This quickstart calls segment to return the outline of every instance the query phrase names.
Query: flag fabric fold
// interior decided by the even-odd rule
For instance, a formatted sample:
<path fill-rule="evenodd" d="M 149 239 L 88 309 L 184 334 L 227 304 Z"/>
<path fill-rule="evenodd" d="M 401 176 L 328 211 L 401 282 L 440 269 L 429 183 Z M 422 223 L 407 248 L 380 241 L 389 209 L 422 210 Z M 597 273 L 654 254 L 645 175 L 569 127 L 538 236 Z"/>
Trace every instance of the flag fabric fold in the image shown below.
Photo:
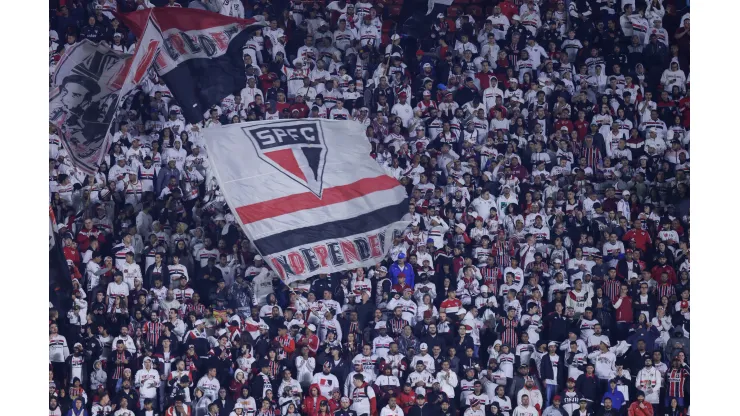
<path fill-rule="evenodd" d="M 161 44 L 154 66 L 158 74 L 165 82 L 182 109 L 184 118 L 190 123 L 195 123 L 203 120 L 203 115 L 211 105 L 220 103 L 225 97 L 246 86 L 246 76 L 243 60 L 243 48 L 254 30 L 266 25 L 253 19 L 235 18 L 201 10 L 182 8 L 155 8 L 119 15 L 121 19 L 139 39 L 146 32 L 147 13 L 151 13 L 151 19 L 157 27 L 159 37 L 157 41 Z"/>

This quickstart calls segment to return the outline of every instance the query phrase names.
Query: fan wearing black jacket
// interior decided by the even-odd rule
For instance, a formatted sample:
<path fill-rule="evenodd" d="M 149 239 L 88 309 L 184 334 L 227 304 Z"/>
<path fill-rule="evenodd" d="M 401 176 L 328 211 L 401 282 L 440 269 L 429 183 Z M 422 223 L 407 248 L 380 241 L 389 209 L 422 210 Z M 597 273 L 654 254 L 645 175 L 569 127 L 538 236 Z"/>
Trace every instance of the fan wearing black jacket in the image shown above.
<path fill-rule="evenodd" d="M 226 388 L 221 387 L 218 394 L 218 397 L 213 403 L 217 405 L 219 409 L 218 416 L 229 416 L 234 407 L 235 403 L 231 396 L 227 392 Z"/>
<path fill-rule="evenodd" d="M 601 396 L 599 381 L 594 372 L 594 365 L 589 362 L 586 366 L 586 372 L 580 375 L 576 381 L 576 389 L 587 399 L 592 402 L 597 402 Z"/>
<path fill-rule="evenodd" d="M 563 314 L 563 303 L 554 299 L 555 305 L 555 311 L 546 316 L 544 322 L 546 333 L 546 338 L 554 341 L 563 342 L 567 337 L 569 328 L 572 320 Z"/>
<path fill-rule="evenodd" d="M 564 357 L 558 353 L 559 342 L 552 341 L 548 343 L 548 353 L 543 356 L 540 363 L 539 373 L 545 387 L 545 403 L 549 405 L 552 401 L 552 398 L 557 394 L 558 386 L 563 385 L 565 381 L 567 372 Z M 548 380 L 556 383 L 548 383 Z"/>

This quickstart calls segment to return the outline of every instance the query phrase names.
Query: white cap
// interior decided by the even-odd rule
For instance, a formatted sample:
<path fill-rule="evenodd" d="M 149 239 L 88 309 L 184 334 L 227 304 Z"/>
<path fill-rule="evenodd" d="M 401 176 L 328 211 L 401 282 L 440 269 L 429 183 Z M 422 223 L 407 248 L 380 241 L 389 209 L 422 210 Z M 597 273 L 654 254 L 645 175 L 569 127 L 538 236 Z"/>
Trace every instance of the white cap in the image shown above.
<path fill-rule="evenodd" d="M 255 262 L 257 260 L 263 260 L 262 256 L 258 254 L 257 255 L 256 254 L 254 258 Z"/>
<path fill-rule="evenodd" d="M 197 326 L 198 325 L 205 324 L 204 320 L 200 319 L 199 319 L 195 321 L 195 325 Z"/>
<path fill-rule="evenodd" d="M 428 345 L 425 343 L 421 343 L 420 346 L 420 350 L 428 350 Z"/>
<path fill-rule="evenodd" d="M 517 14 L 516 14 L 512 16 L 512 20 L 519 20 L 517 21 L 521 20 L 519 15 Z"/>
<path fill-rule="evenodd" d="M 307 328 L 311 331 L 314 332 L 316 331 L 316 326 L 313 324 L 309 324 Z"/>
<path fill-rule="evenodd" d="M 397 34 L 395 34 L 391 36 L 391 40 L 400 40 L 400 36 Z"/>
<path fill-rule="evenodd" d="M 628 190 L 624 190 L 622 193 L 623 196 L 626 197 L 631 195 L 629 191 Z"/>
<path fill-rule="evenodd" d="M 483 286 L 482 285 L 480 289 L 481 293 L 488 293 L 489 289 L 488 290 L 488 286 L 484 286 L 486 285 Z"/>

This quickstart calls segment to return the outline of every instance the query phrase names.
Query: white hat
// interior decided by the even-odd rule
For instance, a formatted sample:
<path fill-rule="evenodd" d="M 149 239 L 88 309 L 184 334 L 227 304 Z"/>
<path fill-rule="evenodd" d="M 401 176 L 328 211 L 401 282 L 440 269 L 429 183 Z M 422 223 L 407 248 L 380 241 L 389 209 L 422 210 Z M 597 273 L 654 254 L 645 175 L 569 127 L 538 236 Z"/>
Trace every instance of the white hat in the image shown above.
<path fill-rule="evenodd" d="M 557 258 L 553 260 L 553 263 L 562 264 L 562 260 L 559 258 Z"/>
<path fill-rule="evenodd" d="M 307 328 L 311 331 L 314 332 L 316 331 L 316 326 L 313 324 L 309 324 Z"/>
<path fill-rule="evenodd" d="M 512 16 L 512 20 L 519 20 L 517 21 L 521 20 L 519 15 L 517 14 L 516 14 Z"/>
<path fill-rule="evenodd" d="M 419 348 L 421 349 L 419 350 L 428 350 L 428 345 L 425 343 L 421 343 Z"/>
<path fill-rule="evenodd" d="M 558 343 L 554 341 L 552 341 L 548 343 L 548 347 L 550 346 L 554 346 L 552 345 L 557 346 L 558 344 Z"/>
<path fill-rule="evenodd" d="M 200 319 L 199 319 L 195 321 L 195 325 L 197 325 L 195 326 L 205 324 L 204 320 Z"/>
<path fill-rule="evenodd" d="M 391 40 L 400 40 L 400 36 L 397 34 L 395 34 L 391 36 Z"/>
<path fill-rule="evenodd" d="M 221 214 L 217 214 L 212 218 L 214 222 L 217 221 L 225 221 L 225 219 L 223 215 Z"/>
<path fill-rule="evenodd" d="M 375 328 L 376 329 L 385 329 L 386 327 L 386 322 L 384 321 L 380 321 L 376 323 Z"/>
<path fill-rule="evenodd" d="M 488 293 L 489 289 L 488 290 L 488 286 L 483 285 L 480 289 L 481 293 Z"/>
<path fill-rule="evenodd" d="M 234 409 L 243 409 L 244 407 L 242 403 L 241 402 L 237 402 L 234 406 Z"/>
<path fill-rule="evenodd" d="M 629 191 L 628 190 L 624 190 L 622 193 L 623 196 L 626 197 L 631 195 Z"/>
<path fill-rule="evenodd" d="M 263 260 L 262 256 L 258 254 L 257 255 L 256 254 L 254 258 L 255 262 L 257 260 Z"/>
<path fill-rule="evenodd" d="M 440 12 L 437 16 L 437 18 L 444 18 L 445 16 L 441 13 Z"/>

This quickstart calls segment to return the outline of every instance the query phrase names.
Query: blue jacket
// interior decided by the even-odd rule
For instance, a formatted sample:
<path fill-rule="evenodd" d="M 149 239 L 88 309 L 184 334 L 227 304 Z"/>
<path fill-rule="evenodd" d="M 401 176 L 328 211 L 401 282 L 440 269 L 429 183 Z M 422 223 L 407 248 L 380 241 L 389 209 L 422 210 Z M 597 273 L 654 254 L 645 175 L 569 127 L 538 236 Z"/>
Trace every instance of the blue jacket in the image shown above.
<path fill-rule="evenodd" d="M 405 274 L 406 284 L 414 288 L 414 282 L 415 278 L 414 271 L 412 267 L 409 263 L 404 263 L 403 269 L 399 266 L 397 261 L 390 266 L 389 272 L 391 276 L 391 280 L 393 284 L 398 284 L 398 275 L 402 272 Z"/>
<path fill-rule="evenodd" d="M 602 403 L 606 398 L 610 398 L 612 402 L 612 408 L 619 410 L 623 406 L 625 401 L 623 393 L 615 389 L 612 391 L 607 391 L 604 395 L 602 399 Z"/>

